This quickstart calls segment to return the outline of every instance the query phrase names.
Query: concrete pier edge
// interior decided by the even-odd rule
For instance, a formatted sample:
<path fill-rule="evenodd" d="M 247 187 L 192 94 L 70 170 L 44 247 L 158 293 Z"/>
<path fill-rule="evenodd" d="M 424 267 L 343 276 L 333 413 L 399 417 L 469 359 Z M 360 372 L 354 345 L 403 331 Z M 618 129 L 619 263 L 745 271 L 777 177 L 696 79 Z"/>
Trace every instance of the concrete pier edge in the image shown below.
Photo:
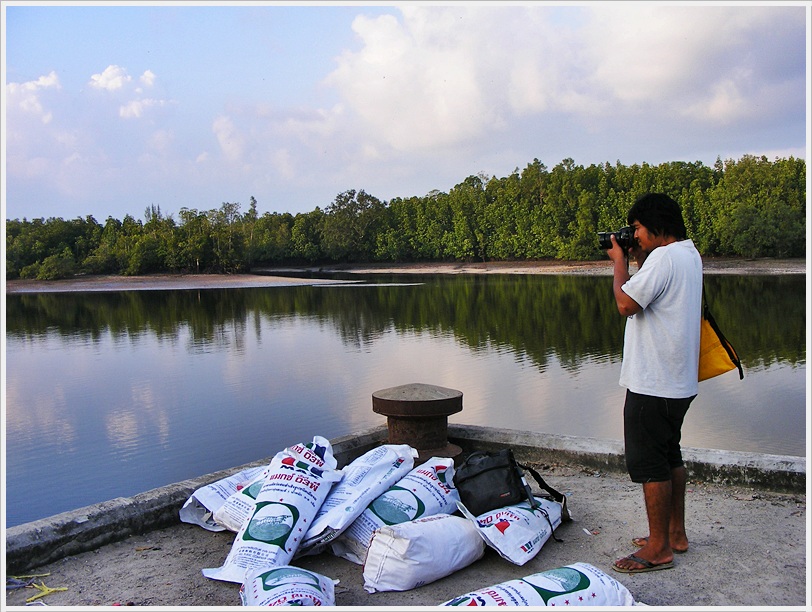
<path fill-rule="evenodd" d="M 178 510 L 197 489 L 248 467 L 268 464 L 272 456 L 248 464 L 160 487 L 129 497 L 121 497 L 6 529 L 6 567 L 9 574 L 19 573 L 135 535 L 180 523 Z M 533 464 L 574 464 L 601 471 L 624 471 L 623 442 L 470 425 L 448 424 L 449 441 L 461 447 L 465 453 L 475 450 L 497 450 L 506 446 L 512 448 L 518 461 Z M 735 451 L 683 448 L 683 455 L 690 479 L 728 485 L 767 489 L 780 492 L 806 492 L 806 459 L 802 457 L 758 454 Z M 332 439 L 331 444 L 339 466 L 343 466 L 372 448 L 387 441 L 386 425 Z"/>

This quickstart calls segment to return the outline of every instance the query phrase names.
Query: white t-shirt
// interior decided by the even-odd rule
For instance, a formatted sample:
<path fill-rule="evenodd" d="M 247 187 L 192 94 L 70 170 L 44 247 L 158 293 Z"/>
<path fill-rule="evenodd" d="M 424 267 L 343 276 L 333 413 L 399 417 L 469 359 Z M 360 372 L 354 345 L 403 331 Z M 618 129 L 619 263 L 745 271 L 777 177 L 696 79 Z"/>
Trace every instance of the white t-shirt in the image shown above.
<path fill-rule="evenodd" d="M 639 304 L 643 310 L 627 318 L 620 378 L 620 385 L 636 393 L 668 398 L 684 398 L 696 395 L 698 391 L 698 368 L 702 291 L 702 260 L 692 241 L 686 239 L 656 248 L 649 255 L 637 273 L 622 286 L 622 290 Z"/>

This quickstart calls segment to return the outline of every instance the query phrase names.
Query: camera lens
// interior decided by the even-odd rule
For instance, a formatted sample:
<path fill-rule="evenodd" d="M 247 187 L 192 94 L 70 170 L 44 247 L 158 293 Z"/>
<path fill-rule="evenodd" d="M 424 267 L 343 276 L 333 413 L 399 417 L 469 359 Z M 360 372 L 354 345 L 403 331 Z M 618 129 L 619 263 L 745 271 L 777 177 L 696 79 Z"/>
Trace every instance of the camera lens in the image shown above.
<path fill-rule="evenodd" d="M 610 235 L 611 237 L 611 232 L 598 232 L 599 247 L 604 250 L 608 250 L 608 249 L 612 248 L 611 240 Z"/>
<path fill-rule="evenodd" d="M 623 249 L 628 249 L 633 243 L 633 228 L 626 226 L 615 232 L 599 232 L 598 235 L 599 247 L 604 250 L 612 249 L 611 237 L 613 234 L 617 242 Z"/>

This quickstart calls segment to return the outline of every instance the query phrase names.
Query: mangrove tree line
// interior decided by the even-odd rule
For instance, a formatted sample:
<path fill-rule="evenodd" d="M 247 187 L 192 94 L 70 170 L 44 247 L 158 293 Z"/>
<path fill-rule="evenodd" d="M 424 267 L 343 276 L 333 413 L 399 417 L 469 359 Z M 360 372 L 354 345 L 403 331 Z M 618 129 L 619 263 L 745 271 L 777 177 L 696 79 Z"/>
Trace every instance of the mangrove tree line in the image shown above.
<path fill-rule="evenodd" d="M 582 260 L 601 258 L 595 233 L 625 226 L 625 214 L 637 196 L 653 191 L 668 193 L 681 204 L 689 234 L 704 256 L 773 257 L 805 257 L 806 164 L 803 159 L 746 156 L 709 167 L 700 162 L 673 162 L 656 165 L 579 165 L 567 158 L 550 170 L 537 159 L 506 177 L 470 176 L 446 192 L 434 191 L 422 197 L 396 197 L 386 203 L 361 189 L 339 193 L 330 205 L 305 213 L 258 213 L 256 200 L 252 196 L 245 212 L 239 203 L 224 202 L 219 208 L 204 210 L 181 207 L 177 219 L 153 204 L 147 207 L 142 221 L 127 214 L 122 221 L 109 216 L 103 225 L 91 216 L 69 220 L 58 218 L 6 221 L 6 278 L 62 279 L 79 273 L 136 275 L 159 272 L 243 272 L 262 265 L 362 262 L 484 261 L 545 259 Z"/>

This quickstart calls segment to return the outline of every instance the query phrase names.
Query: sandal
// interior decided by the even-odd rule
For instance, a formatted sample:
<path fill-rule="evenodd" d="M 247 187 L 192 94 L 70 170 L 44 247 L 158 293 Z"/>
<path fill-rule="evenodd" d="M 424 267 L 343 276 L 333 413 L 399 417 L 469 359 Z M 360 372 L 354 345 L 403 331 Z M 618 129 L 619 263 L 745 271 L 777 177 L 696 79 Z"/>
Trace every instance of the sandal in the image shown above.
<path fill-rule="evenodd" d="M 658 564 L 656 564 L 632 554 L 620 560 L 629 560 L 643 566 L 639 568 L 627 568 L 618 566 L 617 561 L 612 564 L 612 569 L 622 573 L 632 574 L 674 568 L 674 562 L 669 562 Z"/>

